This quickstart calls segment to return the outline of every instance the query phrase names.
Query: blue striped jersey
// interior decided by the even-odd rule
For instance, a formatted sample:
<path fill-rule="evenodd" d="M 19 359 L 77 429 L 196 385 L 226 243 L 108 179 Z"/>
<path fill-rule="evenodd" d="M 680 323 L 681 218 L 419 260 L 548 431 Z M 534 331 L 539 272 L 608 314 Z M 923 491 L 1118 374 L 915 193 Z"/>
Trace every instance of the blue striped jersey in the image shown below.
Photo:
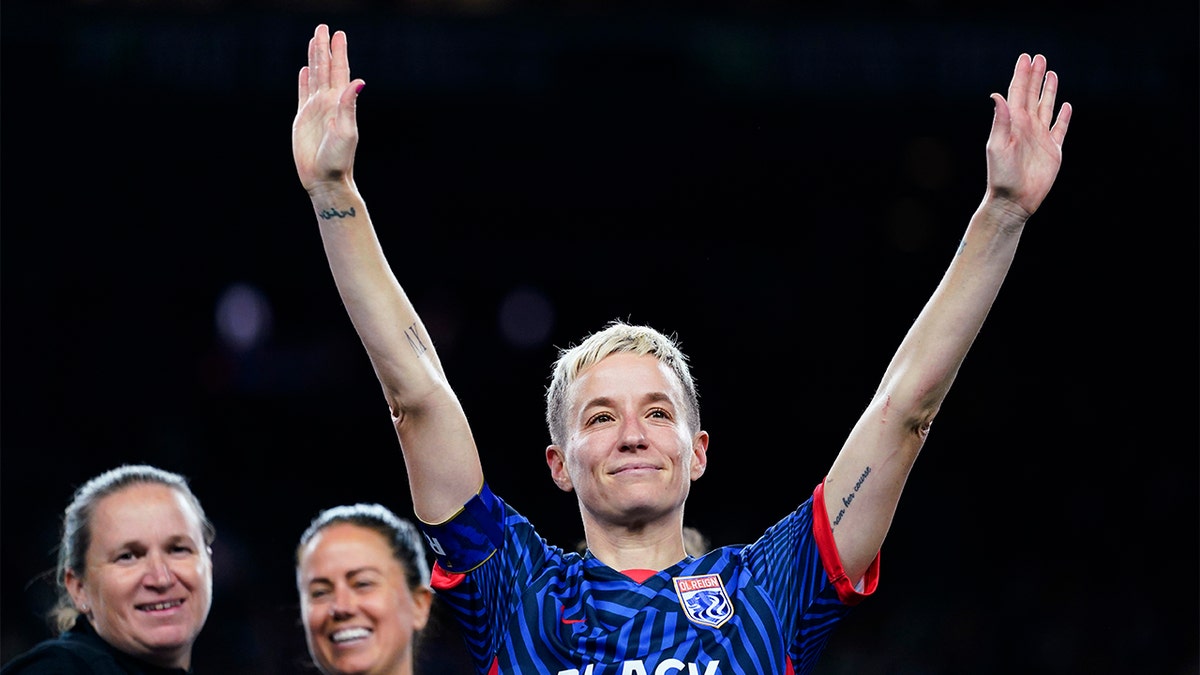
<path fill-rule="evenodd" d="M 567 552 L 542 540 L 529 521 L 493 493 L 486 486 L 451 519 L 441 524 L 420 523 L 436 557 L 433 586 L 461 624 L 466 644 L 478 673 L 536 675 L 787 675 L 811 672 L 831 633 L 851 607 L 874 592 L 878 577 L 878 555 L 858 590 L 853 589 L 841 570 L 819 484 L 811 497 L 748 546 L 723 546 L 698 557 L 689 557 L 664 570 L 631 577 L 609 567 L 589 553 Z"/>

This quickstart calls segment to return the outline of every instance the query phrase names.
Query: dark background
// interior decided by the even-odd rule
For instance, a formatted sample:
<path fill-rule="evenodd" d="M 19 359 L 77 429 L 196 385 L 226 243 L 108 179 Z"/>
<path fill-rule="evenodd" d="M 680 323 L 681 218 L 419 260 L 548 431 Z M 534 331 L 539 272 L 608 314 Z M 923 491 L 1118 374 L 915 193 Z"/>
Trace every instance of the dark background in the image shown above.
<path fill-rule="evenodd" d="M 474 426 L 490 484 L 564 548 L 581 536 L 574 499 L 553 487 L 543 460 L 542 396 L 555 351 L 618 316 L 678 333 L 692 358 L 712 439 L 709 473 L 695 485 L 686 518 L 719 545 L 748 542 L 808 495 L 829 466 L 899 341 L 940 277 L 983 190 L 992 91 L 1005 92 L 1018 53 L 1046 53 L 1075 112 L 1057 185 L 1029 225 L 1008 281 L 963 368 L 910 480 L 883 553 L 880 589 L 835 634 L 818 673 L 1198 673 L 1197 400 L 1197 13 L 1194 3 L 1002 3 L 968 11 L 954 2 L 746 3 L 374 3 L 33 3 L 3 4 L 2 431 L 0 466 L 0 662 L 43 639 L 60 512 L 79 483 L 121 462 L 149 462 L 187 475 L 217 526 L 215 604 L 195 657 L 198 673 L 304 673 L 307 666 L 292 573 L 295 540 L 320 507 L 374 500 L 411 515 L 406 478 L 381 391 L 330 280 L 312 211 L 289 154 L 297 75 L 316 22 L 349 31 L 352 74 L 363 77 L 357 178 L 394 266 L 425 317 Z"/>

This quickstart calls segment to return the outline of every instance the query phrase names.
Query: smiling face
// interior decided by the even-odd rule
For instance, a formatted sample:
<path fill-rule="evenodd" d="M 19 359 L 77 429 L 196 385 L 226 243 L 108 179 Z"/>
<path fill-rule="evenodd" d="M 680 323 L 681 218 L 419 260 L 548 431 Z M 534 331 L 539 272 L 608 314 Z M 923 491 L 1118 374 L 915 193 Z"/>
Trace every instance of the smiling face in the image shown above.
<path fill-rule="evenodd" d="M 707 433 L 691 429 L 686 420 L 683 389 L 673 372 L 652 355 L 614 353 L 583 371 L 570 388 L 566 447 L 549 446 L 546 457 L 555 481 L 562 489 L 576 491 L 585 518 L 610 526 L 636 527 L 676 515 L 683 508 L 691 483 L 705 471 Z"/>
<path fill-rule="evenodd" d="M 366 675 L 398 675 L 412 673 L 412 645 L 414 634 L 427 622 L 432 596 L 428 588 L 409 589 L 403 568 L 380 533 L 358 525 L 343 522 L 330 525 L 320 531 L 305 545 L 300 554 L 297 578 L 309 652 L 322 672 L 328 675 L 359 673 Z"/>
<path fill-rule="evenodd" d="M 185 497 L 173 488 L 155 483 L 136 483 L 98 500 L 90 522 L 91 541 L 86 553 L 86 568 L 82 577 L 68 569 L 63 580 L 77 608 L 84 608 L 97 633 L 116 648 L 160 666 L 189 668 L 192 646 L 207 618 L 211 606 L 212 590 L 211 554 L 205 543 L 201 521 Z"/>

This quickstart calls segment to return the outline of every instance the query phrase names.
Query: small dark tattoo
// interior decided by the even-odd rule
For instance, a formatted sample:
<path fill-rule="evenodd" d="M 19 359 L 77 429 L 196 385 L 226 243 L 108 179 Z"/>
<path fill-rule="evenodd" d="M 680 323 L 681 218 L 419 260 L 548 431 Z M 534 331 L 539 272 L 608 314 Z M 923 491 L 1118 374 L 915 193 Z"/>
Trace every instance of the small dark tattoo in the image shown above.
<path fill-rule="evenodd" d="M 871 467 L 867 466 L 864 470 L 860 477 L 855 483 L 853 491 L 841 499 L 843 508 L 839 509 L 838 513 L 831 523 L 831 529 L 839 524 L 855 497 L 863 485 L 866 479 L 871 472 Z"/>
<path fill-rule="evenodd" d="M 352 207 L 346 211 L 340 211 L 336 209 L 332 209 L 322 210 L 319 214 L 320 218 L 327 220 L 334 218 L 356 217 L 355 207 Z"/>
<path fill-rule="evenodd" d="M 416 323 L 414 323 L 405 330 L 404 333 L 410 345 L 419 358 L 427 351 L 427 347 L 421 339 L 417 331 Z"/>

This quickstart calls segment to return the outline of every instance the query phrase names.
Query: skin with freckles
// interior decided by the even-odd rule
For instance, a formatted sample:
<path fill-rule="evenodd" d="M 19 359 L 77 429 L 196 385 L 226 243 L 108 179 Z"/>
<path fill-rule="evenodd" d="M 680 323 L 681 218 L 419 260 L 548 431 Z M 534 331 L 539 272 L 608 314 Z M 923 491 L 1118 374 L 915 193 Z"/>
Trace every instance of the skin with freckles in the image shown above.
<path fill-rule="evenodd" d="M 426 587 L 410 587 L 403 567 L 380 532 L 347 521 L 326 526 L 314 535 L 299 551 L 297 577 L 309 653 L 324 675 L 410 675 L 413 671 L 413 645 L 415 633 L 424 627 L 429 616 L 433 593 Z"/>
<path fill-rule="evenodd" d="M 212 595 L 212 560 L 198 516 L 184 496 L 170 486 L 140 482 L 110 494 L 97 502 L 91 525 L 91 541 L 86 554 L 86 571 L 81 575 L 68 569 L 63 580 L 76 607 L 83 611 L 99 635 L 116 648 L 160 666 L 190 668 L 192 647 L 210 613 Z"/>

